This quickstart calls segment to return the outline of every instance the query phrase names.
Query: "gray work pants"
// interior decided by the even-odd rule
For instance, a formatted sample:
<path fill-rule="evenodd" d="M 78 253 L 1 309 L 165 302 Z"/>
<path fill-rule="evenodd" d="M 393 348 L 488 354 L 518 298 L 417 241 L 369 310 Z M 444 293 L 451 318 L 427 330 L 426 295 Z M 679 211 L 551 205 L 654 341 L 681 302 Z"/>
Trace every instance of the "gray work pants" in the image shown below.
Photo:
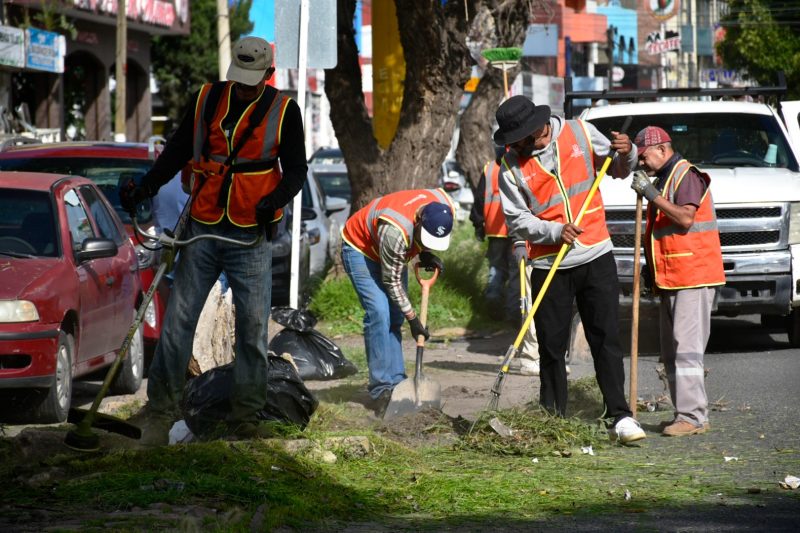
<path fill-rule="evenodd" d="M 708 421 L 708 404 L 704 382 L 704 354 L 710 334 L 710 318 L 715 292 L 713 286 L 700 288 L 673 290 L 660 290 L 660 332 L 661 356 L 669 382 L 671 399 L 675 408 L 675 420 L 683 420 L 699 427 Z"/>

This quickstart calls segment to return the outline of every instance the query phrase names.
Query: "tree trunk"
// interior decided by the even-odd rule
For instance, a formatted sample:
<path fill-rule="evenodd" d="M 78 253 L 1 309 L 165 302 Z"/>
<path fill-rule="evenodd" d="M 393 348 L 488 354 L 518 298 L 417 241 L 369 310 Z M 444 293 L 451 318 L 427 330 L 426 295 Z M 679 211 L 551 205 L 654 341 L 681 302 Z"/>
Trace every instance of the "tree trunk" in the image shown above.
<path fill-rule="evenodd" d="M 488 65 L 467 108 L 461 116 L 459 144 L 456 151 L 456 158 L 474 190 L 480 178 L 485 163 L 495 157 L 493 148 L 492 129 L 496 108 L 505 97 L 502 71 Z M 532 4 L 527 0 L 506 0 L 502 1 L 486 2 L 494 23 L 486 26 L 495 29 L 496 35 L 486 35 L 482 36 L 485 43 L 491 43 L 488 47 L 522 47 L 531 15 Z M 508 72 L 509 85 L 519 71 L 518 67 Z"/>
<path fill-rule="evenodd" d="M 464 85 L 468 79 L 471 61 L 466 45 L 467 24 L 464 15 L 464 2 L 450 0 L 444 7 L 439 0 L 395 0 L 400 35 L 406 66 L 403 101 L 395 137 L 387 149 L 382 149 L 375 139 L 361 88 L 361 76 L 353 24 L 355 0 L 338 0 L 338 65 L 326 72 L 326 94 L 331 103 L 331 120 L 346 162 L 353 193 L 353 210 L 358 209 L 373 198 L 399 190 L 437 186 L 441 164 L 446 156 L 454 130 Z M 468 0 L 468 11 L 475 12 L 476 0 Z"/>

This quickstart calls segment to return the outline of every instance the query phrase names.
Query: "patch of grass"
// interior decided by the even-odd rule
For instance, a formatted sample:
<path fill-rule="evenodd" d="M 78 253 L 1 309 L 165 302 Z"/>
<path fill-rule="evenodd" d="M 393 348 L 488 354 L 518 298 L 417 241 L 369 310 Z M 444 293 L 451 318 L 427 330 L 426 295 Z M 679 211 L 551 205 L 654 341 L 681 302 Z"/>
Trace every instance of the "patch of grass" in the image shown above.
<path fill-rule="evenodd" d="M 428 312 L 428 324 L 431 329 L 440 329 L 450 327 L 464 327 L 469 330 L 496 329 L 497 324 L 491 317 L 493 311 L 485 307 L 482 297 L 488 270 L 485 254 L 486 244 L 474 240 L 472 226 L 463 222 L 455 225 L 449 250 L 440 254 L 445 264 L 445 272 L 432 287 Z M 317 287 L 310 300 L 309 308 L 323 323 L 319 325 L 320 330 L 329 335 L 361 333 L 364 312 L 348 277 L 344 276 L 330 276 Z M 419 284 L 415 279 L 413 265 L 409 270 L 409 297 L 418 312 L 422 293 Z M 428 273 L 422 272 L 427 277 Z"/>
<path fill-rule="evenodd" d="M 540 456 L 568 452 L 583 446 L 596 445 L 606 438 L 605 431 L 601 431 L 598 425 L 590 425 L 576 418 L 564 418 L 552 416 L 540 408 L 532 409 L 513 409 L 484 414 L 478 421 L 472 431 L 462 437 L 460 448 L 473 450 L 487 454 L 502 455 Z M 512 435 L 507 437 L 501 436 L 491 427 L 489 422 L 494 416 L 512 431 Z"/>

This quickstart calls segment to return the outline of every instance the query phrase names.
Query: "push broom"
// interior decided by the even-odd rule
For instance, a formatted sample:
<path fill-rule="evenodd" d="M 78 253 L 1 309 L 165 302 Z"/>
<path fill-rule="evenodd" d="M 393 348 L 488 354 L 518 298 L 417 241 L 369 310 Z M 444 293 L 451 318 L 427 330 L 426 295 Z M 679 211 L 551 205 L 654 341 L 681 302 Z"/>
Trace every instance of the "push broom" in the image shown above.
<path fill-rule="evenodd" d="M 508 48 L 493 48 L 485 49 L 480 53 L 489 63 L 493 67 L 502 69 L 504 85 L 504 92 L 505 98 L 509 98 L 508 79 L 507 72 L 518 64 L 522 54 L 522 48 L 510 47 Z"/>
<path fill-rule="evenodd" d="M 570 247 L 566 242 L 561 247 L 541 287 L 513 344 L 508 349 L 491 391 L 491 395 L 486 410 L 491 411 L 497 410 L 505 378 L 509 370 L 510 363 L 517 353 L 523 338 L 557 270 Z M 611 150 L 605 160 L 587 195 L 576 217 L 572 224 L 579 225 L 602 180 L 605 176 L 613 158 L 615 151 Z M 633 117 L 627 117 L 620 131 L 624 133 L 630 125 Z"/>

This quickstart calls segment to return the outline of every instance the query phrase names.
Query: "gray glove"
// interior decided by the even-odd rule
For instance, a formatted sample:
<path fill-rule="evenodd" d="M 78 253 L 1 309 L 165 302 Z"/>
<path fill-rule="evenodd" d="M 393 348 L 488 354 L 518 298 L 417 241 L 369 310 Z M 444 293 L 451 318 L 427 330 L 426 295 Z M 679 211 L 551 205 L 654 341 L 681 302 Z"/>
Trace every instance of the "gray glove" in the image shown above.
<path fill-rule="evenodd" d="M 633 174 L 633 178 L 631 188 L 650 202 L 652 202 L 660 193 L 652 183 L 646 173 L 642 171 L 637 171 Z"/>
<path fill-rule="evenodd" d="M 527 261 L 528 257 L 528 253 L 526 243 L 525 241 L 516 241 L 513 245 L 512 251 L 515 263 L 515 265 L 519 265 L 519 264 L 523 259 Z"/>

